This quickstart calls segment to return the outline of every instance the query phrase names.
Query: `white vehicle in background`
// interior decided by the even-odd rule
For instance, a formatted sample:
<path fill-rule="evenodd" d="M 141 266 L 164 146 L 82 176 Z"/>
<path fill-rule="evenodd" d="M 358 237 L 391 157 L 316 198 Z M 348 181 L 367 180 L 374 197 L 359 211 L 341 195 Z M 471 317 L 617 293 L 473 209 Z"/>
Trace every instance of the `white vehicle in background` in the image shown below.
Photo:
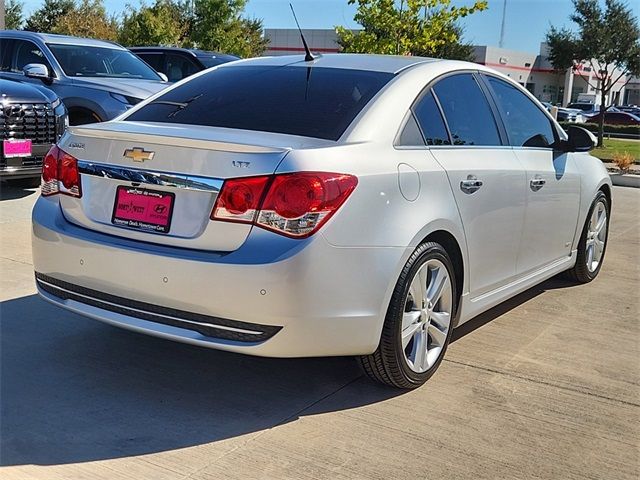
<path fill-rule="evenodd" d="M 565 108 L 554 106 L 548 102 L 541 102 L 544 107 L 553 115 L 553 110 L 555 107 L 557 111 L 556 115 L 556 119 L 561 122 L 580 123 L 585 123 L 586 119 L 582 113 L 582 111 L 578 109 Z"/>
<path fill-rule="evenodd" d="M 407 57 L 338 54 L 304 60 L 303 56 L 262 58 L 233 62 L 197 74 L 142 102 L 114 121 L 71 129 L 44 159 L 42 193 L 33 210 L 33 257 L 38 293 L 46 300 L 74 312 L 124 328 L 205 347 L 255 355 L 279 357 L 354 355 L 373 379 L 401 388 L 414 388 L 424 383 L 439 367 L 455 326 L 562 271 L 578 282 L 589 282 L 599 274 L 605 252 L 611 201 L 611 181 L 601 161 L 588 154 L 595 141 L 588 131 L 571 125 L 566 134 L 533 96 L 512 80 L 484 66 L 463 62 Z"/>

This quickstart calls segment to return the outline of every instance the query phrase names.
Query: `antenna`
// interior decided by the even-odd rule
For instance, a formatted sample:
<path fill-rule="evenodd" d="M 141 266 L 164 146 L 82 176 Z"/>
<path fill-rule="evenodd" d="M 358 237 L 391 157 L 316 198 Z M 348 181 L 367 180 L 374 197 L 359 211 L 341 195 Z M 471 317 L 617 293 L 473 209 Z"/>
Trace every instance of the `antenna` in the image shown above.
<path fill-rule="evenodd" d="M 295 21 L 300 34 L 303 45 L 306 53 L 305 54 L 305 62 L 314 61 L 315 59 L 309 48 L 302 31 L 299 24 L 295 11 L 291 3 L 289 3 Z"/>

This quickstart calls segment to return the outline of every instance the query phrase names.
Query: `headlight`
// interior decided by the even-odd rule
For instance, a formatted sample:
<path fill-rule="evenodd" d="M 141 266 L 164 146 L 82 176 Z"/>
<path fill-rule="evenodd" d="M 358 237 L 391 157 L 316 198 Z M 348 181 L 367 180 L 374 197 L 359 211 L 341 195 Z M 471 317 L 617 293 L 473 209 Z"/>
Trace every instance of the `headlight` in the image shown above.
<path fill-rule="evenodd" d="M 135 105 L 141 101 L 143 99 L 140 99 L 135 97 L 124 95 L 116 93 L 110 92 L 110 94 L 113 98 L 122 103 L 126 105 Z"/>
<path fill-rule="evenodd" d="M 61 103 L 61 102 L 60 98 L 56 98 L 51 104 L 51 108 L 54 109 L 58 107 Z"/>

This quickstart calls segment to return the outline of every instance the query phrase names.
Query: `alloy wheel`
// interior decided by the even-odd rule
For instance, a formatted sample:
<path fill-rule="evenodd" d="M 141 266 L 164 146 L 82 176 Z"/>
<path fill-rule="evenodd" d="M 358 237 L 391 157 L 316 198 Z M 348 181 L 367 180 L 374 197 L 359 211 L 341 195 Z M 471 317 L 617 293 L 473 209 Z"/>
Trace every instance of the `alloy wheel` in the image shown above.
<path fill-rule="evenodd" d="M 447 269 L 443 263 L 436 259 L 431 259 L 420 266 L 410 284 L 403 315 L 401 336 L 402 348 L 406 361 L 411 370 L 417 373 L 422 373 L 430 369 L 437 361 L 446 343 L 451 323 L 451 316 L 453 301 L 453 296 L 451 280 Z"/>
<path fill-rule="evenodd" d="M 597 270 L 603 255 L 605 247 L 605 243 L 607 238 L 607 209 L 604 201 L 599 201 L 593 209 L 588 228 L 586 242 L 586 261 L 588 270 L 592 273 Z"/>

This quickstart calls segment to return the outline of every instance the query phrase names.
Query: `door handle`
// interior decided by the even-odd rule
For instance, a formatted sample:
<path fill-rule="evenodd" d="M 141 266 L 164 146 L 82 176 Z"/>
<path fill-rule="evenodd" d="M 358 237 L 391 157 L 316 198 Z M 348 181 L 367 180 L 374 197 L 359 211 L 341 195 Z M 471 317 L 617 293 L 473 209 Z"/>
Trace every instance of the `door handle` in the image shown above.
<path fill-rule="evenodd" d="M 546 180 L 544 179 L 538 175 L 537 175 L 532 179 L 530 181 L 530 186 L 531 190 L 535 192 L 540 190 L 546 183 Z"/>
<path fill-rule="evenodd" d="M 477 177 L 473 175 L 468 175 L 466 180 L 462 180 L 460 183 L 460 187 L 462 191 L 468 194 L 472 194 L 481 188 L 483 184 L 483 182 L 477 179 Z"/>

